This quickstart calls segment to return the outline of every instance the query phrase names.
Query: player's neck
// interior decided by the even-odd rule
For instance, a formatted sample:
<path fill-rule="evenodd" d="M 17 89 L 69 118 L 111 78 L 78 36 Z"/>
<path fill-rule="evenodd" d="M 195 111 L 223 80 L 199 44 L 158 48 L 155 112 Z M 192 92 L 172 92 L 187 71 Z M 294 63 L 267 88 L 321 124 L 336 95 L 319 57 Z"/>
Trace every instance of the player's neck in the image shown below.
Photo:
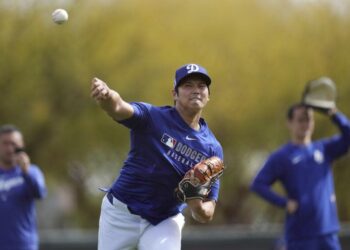
<path fill-rule="evenodd" d="M 13 164 L 7 163 L 3 161 L 0 160 L 0 169 L 4 170 L 8 170 L 14 167 Z"/>
<path fill-rule="evenodd" d="M 191 128 L 195 130 L 199 130 L 200 128 L 199 120 L 200 120 L 201 115 L 201 111 L 197 112 L 193 112 L 188 110 L 183 109 L 180 107 L 177 106 L 175 107 L 179 114 L 182 118 Z"/>
<path fill-rule="evenodd" d="M 311 143 L 311 138 L 309 137 L 292 137 L 291 140 L 292 143 L 298 145 L 307 145 Z"/>

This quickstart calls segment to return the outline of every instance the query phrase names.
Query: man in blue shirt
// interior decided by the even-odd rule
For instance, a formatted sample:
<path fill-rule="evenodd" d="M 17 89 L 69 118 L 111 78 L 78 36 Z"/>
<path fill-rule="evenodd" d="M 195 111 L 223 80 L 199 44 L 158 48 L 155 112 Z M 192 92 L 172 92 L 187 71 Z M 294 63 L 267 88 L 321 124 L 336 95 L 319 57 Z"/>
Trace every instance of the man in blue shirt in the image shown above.
<path fill-rule="evenodd" d="M 132 103 L 125 102 L 117 92 L 108 87 L 106 83 L 96 78 L 92 79 L 91 94 L 103 110 L 116 121 L 130 129 L 131 148 L 118 177 L 103 200 L 99 226 L 99 232 L 98 249 L 103 250 L 131 249 L 148 250 L 181 250 L 181 231 L 184 224 L 184 218 L 181 212 L 188 205 L 191 210 L 193 218 L 204 223 L 212 220 L 219 191 L 219 181 L 213 185 L 207 199 L 193 199 L 186 202 L 187 204 L 182 203 L 175 198 L 174 190 L 186 172 L 199 162 L 212 156 L 223 158 L 222 147 L 208 127 L 201 115 L 204 108 L 209 100 L 209 87 L 211 80 L 206 70 L 198 64 L 188 64 L 181 67 L 176 71 L 173 92 L 174 107 L 168 106 L 157 107 L 147 103 L 136 102 Z"/>
<path fill-rule="evenodd" d="M 38 250 L 38 238 L 36 220 L 35 205 L 34 200 L 43 198 L 46 194 L 46 189 L 43 175 L 38 167 L 30 163 L 30 158 L 24 150 L 24 141 L 21 133 L 14 125 L 5 125 L 0 128 L 0 250 Z"/>
<path fill-rule="evenodd" d="M 332 137 L 315 141 L 311 139 L 314 129 L 314 116 L 313 109 L 302 104 L 295 104 L 288 110 L 287 117 L 291 138 L 290 142 L 284 145 L 271 154 L 253 181 L 250 188 L 269 202 L 286 210 L 285 236 L 288 250 L 341 250 L 337 234 L 339 227 L 331 163 L 348 152 L 350 145 L 350 122 L 344 115 L 336 110 L 324 110 L 323 113 L 327 115 L 340 130 L 340 134 Z M 271 184 L 280 180 L 286 192 L 286 196 L 282 196 L 271 189 Z"/>

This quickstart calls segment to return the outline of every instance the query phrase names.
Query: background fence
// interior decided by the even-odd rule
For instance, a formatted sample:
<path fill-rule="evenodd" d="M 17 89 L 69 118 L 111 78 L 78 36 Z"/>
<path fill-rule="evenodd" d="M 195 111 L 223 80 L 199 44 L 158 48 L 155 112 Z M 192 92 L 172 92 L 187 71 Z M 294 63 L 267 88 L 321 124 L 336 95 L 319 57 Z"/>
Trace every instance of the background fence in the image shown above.
<path fill-rule="evenodd" d="M 182 246 L 182 250 L 213 250 L 213 249 L 228 250 L 282 250 L 282 248 L 278 248 L 279 242 L 281 235 L 281 227 L 277 225 L 266 225 L 263 232 L 261 228 L 253 228 L 244 226 L 226 227 L 188 227 L 184 230 Z M 62 231 L 53 230 L 53 231 L 44 231 L 41 236 L 41 245 L 40 250 L 97 250 L 97 232 L 95 231 L 68 230 Z M 350 226 L 344 225 L 340 234 L 341 243 L 344 250 L 350 250 Z"/>

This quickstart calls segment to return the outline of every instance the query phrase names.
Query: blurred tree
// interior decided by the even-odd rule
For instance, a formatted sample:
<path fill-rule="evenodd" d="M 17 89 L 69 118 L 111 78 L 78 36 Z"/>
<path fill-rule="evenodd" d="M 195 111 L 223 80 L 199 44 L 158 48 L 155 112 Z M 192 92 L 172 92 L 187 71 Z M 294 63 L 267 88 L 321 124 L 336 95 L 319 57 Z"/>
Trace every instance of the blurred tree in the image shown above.
<path fill-rule="evenodd" d="M 174 71 L 179 65 L 190 62 L 196 62 L 204 65 L 212 76 L 211 101 L 204 115 L 211 127 L 224 147 L 227 169 L 222 178 L 222 192 L 214 224 L 280 222 L 283 215 L 250 194 L 248 188 L 250 180 L 263 161 L 265 156 L 288 138 L 284 122 L 285 111 L 289 104 L 299 101 L 306 81 L 324 75 L 332 77 L 337 84 L 339 95 L 339 106 L 345 114 L 350 115 L 349 95 L 350 65 L 346 52 L 350 50 L 350 33 L 349 6 L 345 1 L 341 12 L 334 11 L 327 2 L 311 5 L 298 6 L 289 1 L 223 0 L 219 3 L 207 0 L 147 1 L 130 0 L 110 1 L 65 1 L 66 7 L 71 17 L 65 25 L 56 25 L 51 20 L 50 14 L 57 6 L 57 1 L 40 2 L 34 1 L 11 1 L 1 0 L 0 5 L 0 123 L 14 123 L 24 130 L 33 160 L 44 169 L 49 186 L 53 190 L 62 183 L 68 183 L 76 199 L 76 211 L 66 218 L 74 221 L 68 226 L 97 227 L 101 193 L 88 191 L 111 183 L 113 179 L 104 177 L 102 172 L 114 178 L 128 150 L 128 130 L 117 125 L 98 108 L 89 96 L 90 79 L 95 76 L 102 78 L 118 90 L 127 101 L 143 101 L 161 105 L 172 105 L 171 91 Z M 350 220 L 350 202 L 347 196 L 350 158 L 346 157 L 336 164 L 335 175 L 340 216 L 341 220 Z M 335 132 L 331 124 L 320 117 L 315 137 L 330 135 Z"/>

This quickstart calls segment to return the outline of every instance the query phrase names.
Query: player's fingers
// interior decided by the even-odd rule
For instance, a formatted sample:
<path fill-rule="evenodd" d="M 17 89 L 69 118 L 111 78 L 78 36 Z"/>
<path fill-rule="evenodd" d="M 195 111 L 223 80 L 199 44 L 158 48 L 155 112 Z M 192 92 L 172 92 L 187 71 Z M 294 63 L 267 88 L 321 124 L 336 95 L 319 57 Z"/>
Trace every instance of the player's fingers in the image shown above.
<path fill-rule="evenodd" d="M 96 86 L 97 81 L 98 83 L 98 78 L 94 77 L 91 81 L 91 87 L 92 87 Z"/>
<path fill-rule="evenodd" d="M 99 83 L 93 83 L 91 86 L 91 92 L 101 87 L 101 84 Z"/>
<path fill-rule="evenodd" d="M 95 77 L 95 78 L 92 79 L 91 84 L 91 90 L 95 90 L 94 89 L 100 86 L 107 86 L 106 83 L 99 79 Z"/>
<path fill-rule="evenodd" d="M 102 93 L 99 93 L 94 96 L 92 97 L 97 101 L 99 101 L 105 99 L 103 95 L 100 94 Z"/>
<path fill-rule="evenodd" d="M 95 98 L 100 95 L 101 95 L 102 91 L 103 91 L 103 87 L 101 86 L 97 86 L 96 88 L 91 91 L 91 97 Z"/>
<path fill-rule="evenodd" d="M 102 82 L 102 80 L 98 79 L 100 78 L 94 77 L 91 82 L 93 85 L 93 83 Z"/>
<path fill-rule="evenodd" d="M 105 96 L 103 97 L 108 97 L 109 91 L 109 90 L 105 88 L 101 90 L 101 95 Z"/>
<path fill-rule="evenodd" d="M 100 101 L 104 100 L 104 97 L 99 95 L 99 97 L 98 95 L 95 99 L 96 101 Z"/>
<path fill-rule="evenodd" d="M 92 97 L 97 100 L 104 100 L 108 98 L 109 98 L 109 89 L 107 88 L 96 88 L 92 93 Z"/>

